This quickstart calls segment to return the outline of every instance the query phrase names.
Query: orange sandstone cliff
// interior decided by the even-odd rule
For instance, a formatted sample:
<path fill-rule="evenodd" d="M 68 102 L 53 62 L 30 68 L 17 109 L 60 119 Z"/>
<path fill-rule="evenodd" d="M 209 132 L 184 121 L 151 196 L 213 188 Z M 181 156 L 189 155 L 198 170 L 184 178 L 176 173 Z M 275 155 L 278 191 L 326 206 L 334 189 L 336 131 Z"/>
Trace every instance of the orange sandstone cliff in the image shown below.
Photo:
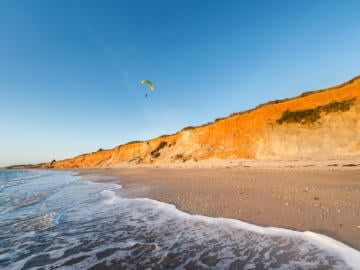
<path fill-rule="evenodd" d="M 146 141 L 126 143 L 109 150 L 100 150 L 96 152 L 85 154 L 69 159 L 45 164 L 45 167 L 62 168 L 116 167 L 126 164 L 158 164 L 205 160 L 212 159 L 322 159 L 352 157 L 360 157 L 360 76 L 346 83 L 329 89 L 305 93 L 294 98 L 271 102 L 259 106 L 249 111 L 237 113 L 202 126 L 185 128 L 173 135 L 166 135 Z"/>

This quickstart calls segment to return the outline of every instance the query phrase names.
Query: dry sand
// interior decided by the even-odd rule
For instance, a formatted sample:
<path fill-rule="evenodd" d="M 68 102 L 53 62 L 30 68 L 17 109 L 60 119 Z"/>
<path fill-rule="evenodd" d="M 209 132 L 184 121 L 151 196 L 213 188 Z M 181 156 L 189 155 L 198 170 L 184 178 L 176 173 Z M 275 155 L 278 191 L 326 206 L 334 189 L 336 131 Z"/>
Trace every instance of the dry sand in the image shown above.
<path fill-rule="evenodd" d="M 302 231 L 312 231 L 327 235 L 360 250 L 360 168 L 357 164 L 346 162 L 335 167 L 331 161 L 321 165 L 314 163 L 285 163 L 281 166 L 254 166 L 262 163 L 244 163 L 226 167 L 172 168 L 136 168 L 94 169 L 80 170 L 81 174 L 101 175 L 114 176 L 111 180 L 101 177 L 95 177 L 96 181 L 117 183 L 122 185 L 125 192 L 131 197 L 146 197 L 173 204 L 183 211 L 207 216 L 233 218 L 259 225 L 279 227 Z"/>

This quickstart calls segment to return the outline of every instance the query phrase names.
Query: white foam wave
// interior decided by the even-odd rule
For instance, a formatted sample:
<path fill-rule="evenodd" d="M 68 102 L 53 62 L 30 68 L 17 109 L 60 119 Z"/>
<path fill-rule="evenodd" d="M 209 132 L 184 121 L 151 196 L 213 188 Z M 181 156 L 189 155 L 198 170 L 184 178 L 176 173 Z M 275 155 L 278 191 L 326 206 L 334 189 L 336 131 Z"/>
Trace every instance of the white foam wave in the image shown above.
<path fill-rule="evenodd" d="M 103 190 L 101 193 L 104 198 L 105 198 L 104 203 L 107 204 L 113 204 L 117 202 L 117 200 L 118 200 L 116 195 L 114 191 L 108 190 Z"/>
<path fill-rule="evenodd" d="M 271 227 L 264 227 L 244 222 L 240 220 L 224 218 L 217 218 L 199 215 L 193 215 L 184 212 L 178 209 L 174 205 L 146 198 L 138 198 L 136 199 L 129 199 L 145 203 L 146 204 L 151 204 L 155 207 L 163 211 L 167 211 L 169 213 L 177 215 L 180 217 L 200 221 L 206 222 L 210 224 L 215 224 L 219 226 L 228 225 L 234 228 L 253 232 L 259 234 L 272 236 L 293 237 L 300 238 L 315 245 L 321 249 L 338 256 L 342 258 L 352 269 L 356 270 L 360 269 L 360 251 L 346 245 L 334 239 L 327 236 L 309 231 L 301 232 L 287 229 Z M 116 203 L 116 200 L 112 201 Z"/>
<path fill-rule="evenodd" d="M 107 189 L 100 192 L 101 194 L 105 199 L 104 203 L 107 204 L 113 204 L 117 202 L 120 198 L 116 193 L 115 191 L 122 188 L 122 186 L 117 184 L 113 184 L 115 185 L 108 186 Z"/>
<path fill-rule="evenodd" d="M 334 239 L 327 236 L 309 231 L 301 232 L 287 229 L 272 227 L 264 227 L 244 222 L 240 220 L 224 218 L 216 218 L 199 215 L 193 215 L 177 209 L 175 205 L 170 204 L 147 198 L 139 198 L 129 199 L 120 197 L 113 190 L 105 190 L 101 192 L 105 199 L 104 203 L 109 205 L 119 203 L 125 204 L 126 203 L 136 202 L 143 203 L 147 205 L 151 204 L 155 208 L 159 210 L 164 211 L 171 215 L 175 215 L 179 217 L 196 221 L 200 221 L 221 226 L 230 226 L 233 228 L 241 230 L 250 231 L 259 234 L 273 236 L 289 237 L 302 239 L 317 246 L 319 248 L 340 257 L 354 270 L 360 269 L 360 251 L 350 247 Z"/>

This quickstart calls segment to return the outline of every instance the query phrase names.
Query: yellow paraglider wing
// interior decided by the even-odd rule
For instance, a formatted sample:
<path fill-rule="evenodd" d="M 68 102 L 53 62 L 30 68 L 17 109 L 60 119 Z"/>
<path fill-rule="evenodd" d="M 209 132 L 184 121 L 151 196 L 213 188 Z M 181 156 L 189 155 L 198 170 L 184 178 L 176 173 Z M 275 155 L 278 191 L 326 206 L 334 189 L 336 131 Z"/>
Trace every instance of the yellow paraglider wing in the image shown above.
<path fill-rule="evenodd" d="M 141 84 L 145 84 L 153 91 L 155 88 L 154 84 L 149 80 L 141 80 Z"/>

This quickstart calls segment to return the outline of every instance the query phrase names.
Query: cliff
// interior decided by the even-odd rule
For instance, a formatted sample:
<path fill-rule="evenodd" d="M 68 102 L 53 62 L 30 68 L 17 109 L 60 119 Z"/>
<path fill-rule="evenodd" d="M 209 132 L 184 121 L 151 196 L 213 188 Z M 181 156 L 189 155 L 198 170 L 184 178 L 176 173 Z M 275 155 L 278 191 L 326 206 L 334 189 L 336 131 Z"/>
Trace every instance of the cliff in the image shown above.
<path fill-rule="evenodd" d="M 248 111 L 237 113 L 202 126 L 185 128 L 173 135 L 166 135 L 146 141 L 138 142 L 132 142 L 110 149 L 81 155 L 70 159 L 49 163 L 44 167 L 62 168 L 115 167 L 124 164 L 156 164 L 206 160 L 211 159 L 309 159 L 338 158 L 360 156 L 360 76 L 346 83 L 332 88 L 305 93 L 294 98 L 270 102 L 259 106 Z"/>

